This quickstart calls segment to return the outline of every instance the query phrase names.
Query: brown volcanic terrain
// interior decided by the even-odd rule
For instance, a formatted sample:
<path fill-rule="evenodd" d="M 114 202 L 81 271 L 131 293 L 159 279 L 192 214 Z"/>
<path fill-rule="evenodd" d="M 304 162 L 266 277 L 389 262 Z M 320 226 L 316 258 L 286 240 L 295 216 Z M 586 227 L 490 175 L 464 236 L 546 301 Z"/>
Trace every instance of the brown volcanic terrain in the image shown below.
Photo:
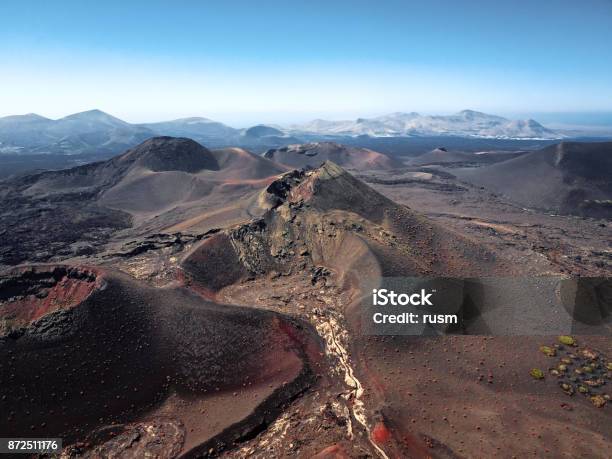
<path fill-rule="evenodd" d="M 249 200 L 276 175 L 286 171 L 285 167 L 241 149 L 233 148 L 211 151 L 189 139 L 161 137 L 151 139 L 111 160 L 60 171 L 46 172 L 0 183 L 0 214 L 6 225 L 1 231 L 3 238 L 0 248 L 0 265 L 12 265 L 26 261 L 53 261 L 99 252 L 118 230 L 132 229 L 126 233 L 140 234 L 159 230 L 181 223 L 183 230 L 190 227 L 210 229 L 225 220 L 238 221 L 250 218 L 250 212 L 258 213 Z M 31 227 L 33 220 L 38 225 L 35 232 Z M 222 218 L 208 218 L 211 213 Z"/>
<path fill-rule="evenodd" d="M 108 162 L 1 183 L 1 210 L 11 223 L 1 247 L 4 265 L 36 260 L 44 246 L 48 259 L 65 259 L 67 264 L 12 268 L 0 274 L 0 432 L 64 437 L 67 457 L 425 457 L 539 456 L 606 457 L 612 438 L 605 428 L 610 422 L 609 383 L 609 283 L 596 279 L 597 288 L 583 290 L 597 296 L 603 337 L 578 337 L 579 347 L 559 347 L 556 358 L 545 356 L 538 347 L 555 343 L 556 337 L 448 337 L 366 336 L 360 299 L 387 276 L 426 276 L 475 277 L 528 275 L 540 297 L 530 303 L 528 286 L 517 280 L 503 293 L 521 303 L 516 311 L 550 307 L 540 299 L 546 279 L 564 279 L 567 274 L 609 275 L 609 229 L 602 220 L 553 217 L 526 211 L 479 187 L 458 181 L 450 168 L 413 166 L 387 170 L 361 170 L 359 180 L 331 161 L 311 170 L 286 171 L 286 167 L 239 149 L 209 150 L 187 139 L 157 138 Z M 571 398 L 559 388 L 560 379 L 548 372 L 566 353 L 578 354 L 570 368 L 592 365 L 593 377 L 581 372 Z M 77 223 L 95 212 L 107 223 L 121 215 L 120 225 L 107 225 L 93 240 Z M 462 310 L 472 314 L 470 326 L 457 332 L 488 333 L 465 303 Z M 544 380 L 535 380 L 529 373 L 534 366 L 546 372 Z M 483 317 L 495 312 L 496 298 L 489 309 L 476 305 Z M 578 382 L 589 386 L 587 395 L 577 394 Z M 32 230 L 33 220 L 46 230 L 42 235 Z M 73 218 L 63 223 L 56 215 Z"/>
<path fill-rule="evenodd" d="M 408 163 L 411 166 L 435 165 L 442 164 L 455 167 L 463 165 L 473 165 L 492 164 L 509 160 L 521 156 L 527 152 L 480 152 L 476 153 L 456 151 L 449 151 L 444 148 L 438 148 L 436 149 L 411 159 Z"/>
<path fill-rule="evenodd" d="M 185 259 L 183 266 L 190 280 L 214 292 L 230 284 L 258 275 L 291 270 L 304 270 L 306 260 L 313 266 L 324 266 L 337 272 L 347 283 L 376 284 L 379 276 L 440 275 L 463 276 L 512 272 L 513 268 L 482 246 L 458 234 L 437 226 L 409 209 L 398 205 L 371 189 L 332 162 L 326 162 L 318 169 L 311 171 L 294 171 L 271 183 L 259 198 L 270 208 L 260 219 L 248 224 L 218 233 L 203 242 Z"/>
<path fill-rule="evenodd" d="M 288 146 L 269 150 L 264 153 L 264 157 L 293 168 L 318 167 L 326 161 L 331 161 L 349 170 L 387 170 L 402 165 L 397 161 L 384 154 L 368 149 L 343 145 L 333 142 L 316 142 L 305 144 Z"/>
<path fill-rule="evenodd" d="M 440 373 L 432 376 L 430 366 L 406 358 L 412 353 L 434 363 L 448 358 L 447 338 L 436 340 L 408 337 L 369 337 L 361 335 L 358 298 L 363 290 L 376 285 L 379 276 L 403 276 L 422 273 L 453 276 L 506 274 L 514 272 L 502 259 L 491 258 L 487 250 L 470 240 L 432 224 L 406 208 L 402 208 L 369 189 L 333 164 L 327 163 L 315 171 L 288 174 L 270 185 L 266 197 L 272 207 L 259 221 L 220 233 L 203 242 L 188 255 L 183 265 L 189 283 L 221 301 L 256 305 L 298 315 L 311 321 L 326 340 L 328 356 L 333 363 L 332 374 L 344 380 L 347 388 L 340 397 L 349 403 L 329 407 L 334 416 L 351 419 L 352 429 L 365 429 L 365 436 L 357 441 L 348 429 L 348 441 L 328 435 L 329 451 L 341 451 L 349 457 L 358 457 L 363 448 L 383 457 L 450 457 L 471 456 L 486 446 L 492 455 L 503 442 L 495 440 L 495 432 L 481 435 L 471 416 L 469 422 L 453 424 L 457 441 L 446 442 L 448 432 L 430 428 L 430 416 L 444 422 L 447 409 L 442 403 L 430 409 L 429 397 L 454 403 L 466 411 L 488 401 L 492 416 L 498 417 L 522 400 L 518 391 L 504 397 L 503 392 L 474 389 L 456 398 L 448 385 L 465 388 L 472 373 L 442 366 Z M 485 352 L 499 357 L 503 370 L 495 369 L 504 388 L 515 378 L 525 385 L 531 384 L 530 365 L 540 360 L 537 356 L 541 338 L 520 338 L 525 344 L 519 353 L 525 360 L 517 360 L 517 349 L 508 338 L 496 338 Z M 592 440 L 589 446 L 568 445 L 560 423 L 548 431 L 553 439 L 550 447 L 589 455 L 606 447 L 612 439 L 599 428 L 591 429 L 591 406 L 588 401 L 575 407 L 574 422 L 589 432 L 584 435 Z M 521 435 L 539 428 L 536 411 L 553 399 L 563 414 L 562 404 L 567 396 L 548 384 L 513 413 Z M 306 456 L 322 451 L 321 439 L 296 424 L 284 437 L 301 445 L 299 452 Z M 447 379 L 445 387 L 434 385 L 412 404 L 403 398 L 404 394 L 418 391 L 420 383 L 431 379 L 435 382 Z M 254 441 L 237 453 L 265 457 L 257 453 L 273 439 L 264 436 L 260 442 Z M 472 428 L 488 441 L 464 445 L 461 432 Z M 474 348 L 466 341 L 466 349 L 474 352 L 455 364 L 461 369 L 472 359 L 483 360 L 481 348 Z M 521 451 L 528 452 L 542 448 L 542 436 L 524 441 Z M 311 410 L 311 401 L 305 397 L 296 411 Z M 291 456 L 278 442 L 272 455 Z M 608 354 L 609 340 L 596 341 Z M 435 254 L 445 254 L 441 261 L 427 250 L 435 246 Z M 312 413 L 308 422 L 325 422 Z M 610 418 L 608 413 L 598 413 L 602 421 Z M 418 422 L 409 416 L 419 411 Z M 475 379 L 480 385 L 477 361 Z M 423 422 L 424 407 L 429 408 Z M 294 411 L 288 419 L 299 417 Z"/>
<path fill-rule="evenodd" d="M 606 457 L 612 442 L 612 434 L 608 428 L 612 417 L 609 407 L 595 408 L 588 397 L 577 394 L 570 397 L 562 391 L 556 378 L 547 376 L 544 380 L 535 380 L 528 375 L 532 367 L 546 370 L 560 360 L 543 355 L 538 349 L 542 344 L 551 345 L 556 341 L 555 337 L 524 337 L 448 336 L 435 339 L 418 337 L 397 337 L 358 337 L 354 343 L 357 367 L 368 391 L 368 405 L 378 410 L 379 429 L 388 434 L 381 437 L 380 445 L 393 457 L 421 457 L 444 458 L 473 457 Z M 612 352 L 610 337 L 579 337 L 579 343 L 610 356 Z"/>
<path fill-rule="evenodd" d="M 609 221 L 605 219 L 559 215 L 528 208 L 510 201 L 505 196 L 492 192 L 478 184 L 474 185 L 456 177 L 464 171 L 453 164 L 441 165 L 413 166 L 386 172 L 379 171 L 360 174 L 359 178 L 395 202 L 409 206 L 429 219 L 488 245 L 495 252 L 513 260 L 532 273 L 560 273 L 583 276 L 608 276 L 612 270 L 612 247 Z M 465 168 L 465 173 L 480 174 L 491 167 L 501 167 L 506 161 L 492 166 Z M 608 166 L 603 162 L 591 165 L 605 171 Z M 517 188 L 520 184 L 520 176 L 517 180 Z M 523 157 L 506 162 L 515 162 Z"/>

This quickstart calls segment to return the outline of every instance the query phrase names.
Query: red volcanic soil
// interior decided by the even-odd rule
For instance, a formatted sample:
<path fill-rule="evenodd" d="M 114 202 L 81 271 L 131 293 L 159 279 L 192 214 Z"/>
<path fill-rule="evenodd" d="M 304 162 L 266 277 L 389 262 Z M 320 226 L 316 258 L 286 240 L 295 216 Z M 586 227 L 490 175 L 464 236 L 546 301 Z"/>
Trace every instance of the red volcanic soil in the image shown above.
<path fill-rule="evenodd" d="M 8 328 L 18 328 L 26 326 L 46 315 L 61 309 L 69 309 L 74 307 L 85 300 L 94 290 L 102 285 L 102 279 L 97 277 L 100 271 L 92 268 L 80 268 L 57 266 L 52 268 L 46 267 L 34 266 L 12 270 L 0 277 L 0 317 Z M 0 336 L 2 333 L 2 327 L 0 327 Z"/>
<path fill-rule="evenodd" d="M 371 434 L 372 440 L 378 444 L 383 444 L 389 441 L 391 434 L 389 430 L 385 425 L 384 422 L 378 422 L 374 427 Z"/>
<path fill-rule="evenodd" d="M 269 425 L 289 402 L 313 384 L 313 358 L 320 350 L 315 333 L 301 323 L 275 313 L 212 303 L 184 288 L 155 289 L 117 272 L 105 270 L 103 288 L 84 289 L 73 285 L 73 276 L 87 271 L 52 266 L 36 268 L 35 273 L 40 282 L 31 282 L 32 270 L 22 270 L 0 276 L 0 282 L 12 287 L 3 299 L 6 307 L 14 311 L 21 305 L 36 311 L 40 284 L 49 290 L 72 293 L 63 297 L 72 308 L 49 310 L 39 321 L 28 325 L 19 333 L 0 337 L 0 432 L 8 436 L 31 435 L 63 438 L 65 444 L 86 440 L 92 445 L 104 440 L 100 432 L 111 426 L 119 432 L 139 432 L 144 424 L 153 422 L 162 433 L 168 429 L 177 432 L 172 443 L 164 445 L 164 450 L 197 453 L 225 449 L 239 438 L 249 438 Z M 121 449 L 121 441 L 103 447 L 118 453 Z M 94 287 L 100 275 L 89 280 Z M 179 425 L 185 428 L 184 435 L 177 431 Z M 171 420 L 167 426 L 161 418 Z"/>

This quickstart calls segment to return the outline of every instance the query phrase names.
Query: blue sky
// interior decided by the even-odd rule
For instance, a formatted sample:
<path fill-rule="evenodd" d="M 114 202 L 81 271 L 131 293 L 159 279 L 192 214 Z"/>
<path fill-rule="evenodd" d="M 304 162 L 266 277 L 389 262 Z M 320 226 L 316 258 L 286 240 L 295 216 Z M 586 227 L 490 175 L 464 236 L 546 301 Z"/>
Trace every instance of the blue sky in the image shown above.
<path fill-rule="evenodd" d="M 260 122 L 295 122 L 317 117 L 337 118 L 374 115 L 395 111 L 447 113 L 467 108 L 503 114 L 612 112 L 612 0 L 558 1 L 390 1 L 146 1 L 100 2 L 3 0 L 0 9 L 0 115 L 33 112 L 52 117 L 96 107 L 131 121 L 150 121 L 187 116 L 206 116 L 238 125 Z"/>

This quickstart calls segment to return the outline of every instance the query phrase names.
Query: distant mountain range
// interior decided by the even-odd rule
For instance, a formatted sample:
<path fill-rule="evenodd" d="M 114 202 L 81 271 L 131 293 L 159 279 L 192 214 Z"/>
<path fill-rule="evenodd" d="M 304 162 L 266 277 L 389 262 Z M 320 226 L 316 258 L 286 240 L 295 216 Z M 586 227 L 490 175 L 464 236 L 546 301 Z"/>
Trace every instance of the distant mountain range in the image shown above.
<path fill-rule="evenodd" d="M 563 134 L 546 128 L 534 120 L 510 120 L 498 116 L 467 110 L 448 116 L 427 116 L 416 113 L 396 113 L 370 119 L 362 118 L 352 121 L 338 121 L 316 120 L 303 125 L 286 127 L 259 125 L 244 129 L 236 129 L 219 122 L 200 117 L 186 118 L 163 122 L 139 124 L 131 124 L 98 110 L 90 110 L 54 120 L 33 114 L 0 117 L 0 153 L 61 154 L 105 153 L 118 153 L 149 138 L 161 135 L 187 137 L 210 146 L 224 146 L 229 145 L 252 146 L 258 145 L 279 146 L 321 139 L 362 136 L 378 137 L 435 136 L 449 136 L 512 139 L 549 139 L 564 138 Z"/>
<path fill-rule="evenodd" d="M 184 118 L 170 121 L 142 124 L 140 126 L 148 129 L 152 132 L 162 135 L 177 137 L 183 137 L 196 138 L 200 141 L 205 141 L 205 139 L 211 139 L 213 140 L 221 138 L 226 139 L 231 139 L 240 135 L 241 130 L 230 127 L 222 123 L 201 117 L 193 117 L 189 118 Z"/>
<path fill-rule="evenodd" d="M 48 154 L 111 153 L 120 152 L 131 146 L 135 145 L 154 135 L 153 131 L 145 127 L 128 123 L 98 110 L 93 110 L 75 114 L 56 120 L 50 119 L 34 114 L 11 116 L 0 118 L 0 153 L 35 153 Z"/>
<path fill-rule="evenodd" d="M 367 135 L 377 137 L 420 136 L 434 136 L 447 135 L 467 137 L 514 139 L 551 139 L 564 138 L 562 134 L 546 128 L 534 120 L 510 120 L 502 117 L 469 110 L 465 110 L 456 114 L 447 116 L 436 116 L 422 115 L 414 112 L 408 113 L 395 113 L 374 118 L 359 118 L 353 121 L 331 121 L 318 119 L 304 125 L 292 126 L 290 131 L 295 135 L 306 134 L 349 136 Z"/>

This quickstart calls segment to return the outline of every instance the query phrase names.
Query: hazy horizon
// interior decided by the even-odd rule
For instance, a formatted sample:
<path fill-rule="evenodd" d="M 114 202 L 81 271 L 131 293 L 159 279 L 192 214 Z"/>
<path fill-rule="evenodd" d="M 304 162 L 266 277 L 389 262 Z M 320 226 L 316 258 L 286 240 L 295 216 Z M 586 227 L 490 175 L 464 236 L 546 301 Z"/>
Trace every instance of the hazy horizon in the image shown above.
<path fill-rule="evenodd" d="M 23 110 L 17 113 L 0 113 L 0 118 L 8 116 L 36 114 L 52 120 L 56 120 L 73 114 L 95 110 L 99 110 L 132 124 L 144 124 L 196 117 L 205 118 L 236 128 L 246 128 L 261 124 L 277 125 L 287 127 L 293 124 L 305 123 L 317 119 L 324 119 L 333 121 L 344 120 L 353 120 L 359 118 L 373 118 L 389 114 L 392 112 L 379 112 L 365 113 L 361 112 L 349 113 L 343 113 L 315 112 L 304 114 L 289 113 L 280 115 L 275 113 L 237 113 L 229 115 L 224 113 L 212 114 L 206 112 L 175 116 L 177 117 L 153 119 L 149 118 L 141 119 L 128 119 L 110 111 L 95 106 L 81 111 L 72 113 L 62 113 L 52 116 L 45 113 Z M 557 129 L 572 129 L 589 128 L 596 130 L 600 128 L 609 131 L 612 126 L 612 111 L 595 111 L 591 112 L 534 112 L 530 113 L 520 112 L 501 113 L 497 112 L 484 112 L 490 115 L 502 116 L 509 119 L 533 119 L 550 128 Z M 455 114 L 463 110 L 477 110 L 470 107 L 453 111 L 431 112 L 408 109 L 398 111 L 403 113 L 416 112 L 426 116 L 440 115 L 444 116 Z"/>
<path fill-rule="evenodd" d="M 297 3 L 288 9 L 285 2 L 273 1 L 262 4 L 240 1 L 231 4 L 187 1 L 175 6 L 162 2 L 106 2 L 92 5 L 68 0 L 58 5 L 32 1 L 9 1 L 0 3 L 0 50 L 2 57 L 0 115 L 34 112 L 52 118 L 96 108 L 130 122 L 151 122 L 199 115 L 239 127 L 259 123 L 290 124 L 317 118 L 342 119 L 369 117 L 397 111 L 415 111 L 426 114 L 450 114 L 466 108 L 509 117 L 521 113 L 538 120 L 537 113 L 612 113 L 612 57 L 611 3 L 604 0 L 590 0 L 587 7 L 568 1 L 532 3 L 524 0 L 505 5 L 481 1 L 460 4 L 447 0 L 436 0 L 428 3 L 387 0 L 375 4 L 357 0 L 351 1 Z M 582 124 L 578 118 L 563 123 Z"/>

